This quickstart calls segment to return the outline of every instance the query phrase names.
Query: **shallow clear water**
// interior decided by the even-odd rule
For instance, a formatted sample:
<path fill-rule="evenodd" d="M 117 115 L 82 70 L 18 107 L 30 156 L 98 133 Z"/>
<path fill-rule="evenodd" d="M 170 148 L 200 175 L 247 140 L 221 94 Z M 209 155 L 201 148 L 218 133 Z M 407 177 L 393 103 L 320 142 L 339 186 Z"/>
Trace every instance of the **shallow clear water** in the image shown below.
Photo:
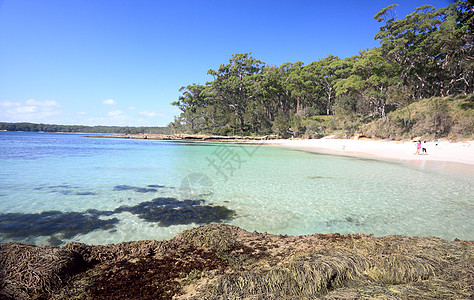
<path fill-rule="evenodd" d="M 436 236 L 451 240 L 455 238 L 474 240 L 474 171 L 472 166 L 461 166 L 462 172 L 456 171 L 453 164 L 432 164 L 399 163 L 317 154 L 268 146 L 215 144 L 211 143 L 89 138 L 83 135 L 65 134 L 0 132 L 0 242 L 17 241 L 40 244 L 76 241 L 92 244 L 118 243 L 123 241 L 149 239 L 169 239 L 185 229 L 211 222 L 223 222 L 236 225 L 250 231 L 295 235 L 332 232 L 347 233 L 370 233 L 378 236 L 390 234 Z"/>

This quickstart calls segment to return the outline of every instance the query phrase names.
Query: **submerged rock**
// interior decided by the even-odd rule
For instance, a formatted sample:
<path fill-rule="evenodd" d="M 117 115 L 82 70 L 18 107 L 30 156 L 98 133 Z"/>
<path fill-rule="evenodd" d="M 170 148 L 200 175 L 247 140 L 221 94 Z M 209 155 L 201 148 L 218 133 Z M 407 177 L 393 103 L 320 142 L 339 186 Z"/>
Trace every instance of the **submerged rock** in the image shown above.
<path fill-rule="evenodd" d="M 317 234 L 309 236 L 286 236 L 248 232 L 235 226 L 212 224 L 185 231 L 170 241 L 149 241 L 127 242 L 114 245 L 90 246 L 78 243 L 71 243 L 61 248 L 52 246 L 38 247 L 13 243 L 0 244 L 1 290 L 4 296 L 22 299 L 39 297 L 54 299 L 250 299 L 306 299 L 377 298 L 471 298 L 474 294 L 474 243 L 467 241 L 448 241 L 437 238 L 394 236 L 378 237 L 360 234 L 347 235 L 331 234 Z"/>

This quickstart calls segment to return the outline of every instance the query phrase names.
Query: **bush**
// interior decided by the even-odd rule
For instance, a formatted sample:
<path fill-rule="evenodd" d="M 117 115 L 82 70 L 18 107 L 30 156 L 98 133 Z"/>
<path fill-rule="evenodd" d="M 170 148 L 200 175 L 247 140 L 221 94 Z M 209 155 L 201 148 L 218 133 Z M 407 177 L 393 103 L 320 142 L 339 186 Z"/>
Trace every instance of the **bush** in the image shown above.
<path fill-rule="evenodd" d="M 363 127 L 366 133 L 375 137 L 393 139 L 409 139 L 415 137 L 422 137 L 429 139 L 446 137 L 455 138 L 474 138 L 474 94 L 465 96 L 449 97 L 437 97 L 421 100 L 406 107 L 400 108 L 388 114 L 386 120 L 378 119 Z M 411 122 L 407 122 L 408 112 L 411 114 Z"/>

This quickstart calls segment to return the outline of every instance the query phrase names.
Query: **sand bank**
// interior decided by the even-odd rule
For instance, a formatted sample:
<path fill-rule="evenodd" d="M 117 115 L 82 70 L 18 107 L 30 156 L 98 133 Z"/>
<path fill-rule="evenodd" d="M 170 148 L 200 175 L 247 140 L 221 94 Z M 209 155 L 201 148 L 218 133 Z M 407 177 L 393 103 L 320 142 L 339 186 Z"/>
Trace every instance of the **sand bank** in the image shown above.
<path fill-rule="evenodd" d="M 422 146 L 427 148 L 427 155 L 415 155 L 416 149 L 416 143 L 412 142 L 407 142 L 385 141 L 364 139 L 358 140 L 322 138 L 322 139 L 290 140 L 274 140 L 262 141 L 263 143 L 327 154 L 351 156 L 380 159 L 405 162 L 408 161 L 430 161 L 451 162 L 474 165 L 474 141 L 452 143 L 448 141 L 440 141 L 438 145 L 433 142 L 428 142 Z"/>

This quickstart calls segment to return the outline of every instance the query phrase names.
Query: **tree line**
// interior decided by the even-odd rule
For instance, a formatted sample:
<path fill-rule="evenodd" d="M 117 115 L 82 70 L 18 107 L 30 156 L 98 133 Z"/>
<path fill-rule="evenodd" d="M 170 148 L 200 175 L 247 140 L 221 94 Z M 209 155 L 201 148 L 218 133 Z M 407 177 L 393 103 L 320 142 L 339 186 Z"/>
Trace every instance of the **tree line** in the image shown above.
<path fill-rule="evenodd" d="M 140 134 L 144 133 L 153 134 L 169 134 L 169 127 L 130 127 L 108 126 L 95 126 L 73 125 L 40 124 L 36 123 L 12 123 L 0 122 L 0 130 L 5 131 L 14 131 L 37 132 L 57 132 L 80 133 L 105 133 L 128 134 Z"/>
<path fill-rule="evenodd" d="M 171 105 L 179 107 L 182 112 L 168 127 L 174 132 L 226 134 L 277 134 L 284 137 L 293 136 L 320 136 L 324 130 L 318 123 L 321 116 L 326 116 L 355 130 L 362 124 L 377 120 L 389 122 L 387 114 L 397 109 L 405 109 L 407 114 L 403 124 L 409 129 L 413 125 L 409 109 L 409 105 L 425 98 L 473 94 L 474 58 L 473 36 L 474 12 L 472 0 L 455 2 L 439 10 L 428 4 L 417 8 L 402 20 L 396 17 L 396 5 L 390 5 L 376 14 L 373 18 L 381 24 L 380 30 L 375 36 L 381 46 L 360 51 L 358 55 L 342 58 L 330 55 L 306 65 L 301 62 L 285 63 L 280 66 L 269 65 L 253 57 L 249 53 L 233 54 L 227 64 L 223 64 L 216 70 L 209 70 L 208 74 L 213 75 L 213 80 L 203 85 L 194 83 L 181 88 L 181 97 Z"/>

